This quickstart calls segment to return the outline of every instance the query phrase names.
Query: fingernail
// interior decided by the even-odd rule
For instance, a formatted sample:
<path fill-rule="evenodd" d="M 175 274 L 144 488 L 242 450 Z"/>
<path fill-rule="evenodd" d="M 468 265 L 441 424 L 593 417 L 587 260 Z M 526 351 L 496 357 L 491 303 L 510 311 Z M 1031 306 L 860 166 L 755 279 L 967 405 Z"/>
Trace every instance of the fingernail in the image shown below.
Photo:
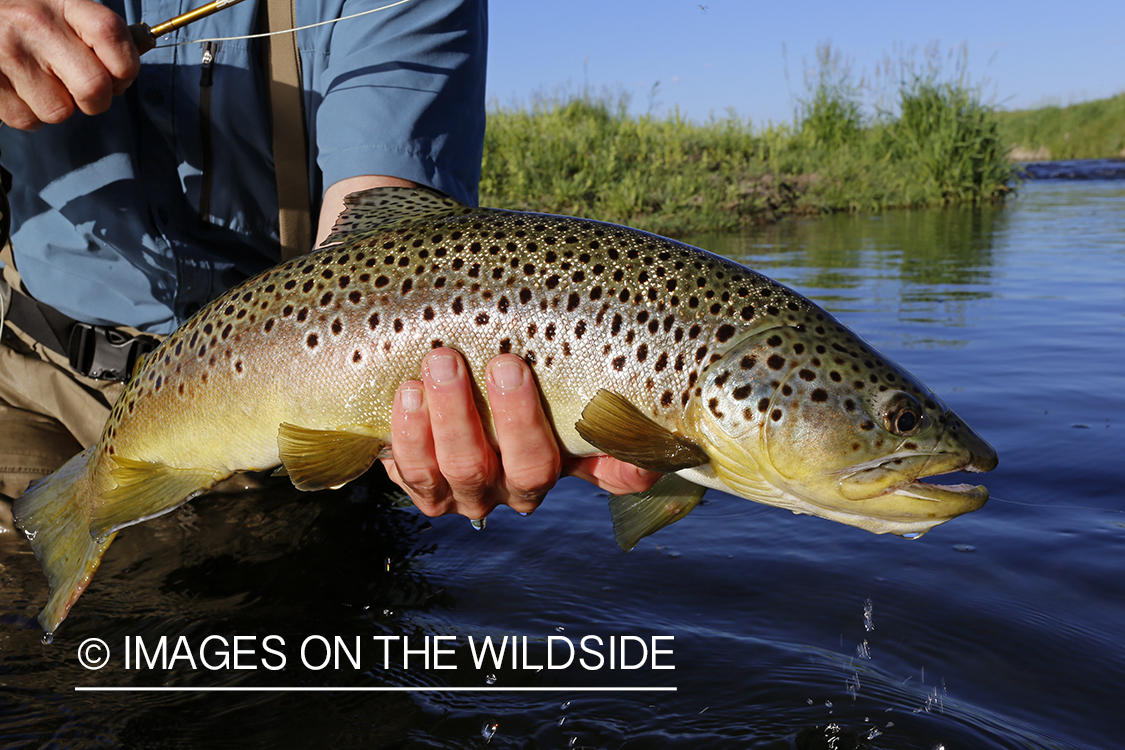
<path fill-rule="evenodd" d="M 408 412 L 414 412 L 421 408 L 422 400 L 422 390 L 415 387 L 408 386 L 400 389 L 400 402 L 404 410 Z"/>
<path fill-rule="evenodd" d="M 432 381 L 437 384 L 441 384 L 446 383 L 454 379 L 457 375 L 457 364 L 453 355 L 442 354 L 444 355 L 435 355 L 428 360 L 427 368 Z"/>
<path fill-rule="evenodd" d="M 503 361 L 493 366 L 491 372 L 494 383 L 503 391 L 512 391 L 517 389 L 524 384 L 524 374 L 523 369 L 519 364 L 509 361 Z"/>

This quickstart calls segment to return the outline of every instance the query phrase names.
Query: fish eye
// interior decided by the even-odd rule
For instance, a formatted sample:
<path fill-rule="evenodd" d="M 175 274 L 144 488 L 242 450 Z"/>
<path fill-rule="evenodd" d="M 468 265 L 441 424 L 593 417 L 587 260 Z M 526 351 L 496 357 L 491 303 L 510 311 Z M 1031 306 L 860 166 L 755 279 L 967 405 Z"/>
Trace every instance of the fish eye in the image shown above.
<path fill-rule="evenodd" d="M 923 420 L 923 413 L 922 408 L 918 401 L 908 394 L 901 391 L 884 412 L 884 426 L 889 432 L 902 437 L 908 437 L 916 433 L 921 427 Z"/>

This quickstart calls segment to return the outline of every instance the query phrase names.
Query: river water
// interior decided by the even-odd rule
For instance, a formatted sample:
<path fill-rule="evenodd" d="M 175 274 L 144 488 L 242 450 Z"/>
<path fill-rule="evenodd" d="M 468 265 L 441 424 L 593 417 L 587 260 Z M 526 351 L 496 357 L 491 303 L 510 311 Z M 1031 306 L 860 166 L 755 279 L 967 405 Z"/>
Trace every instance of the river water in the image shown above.
<path fill-rule="evenodd" d="M 34 620 L 46 585 L 22 540 L 0 535 L 0 748 L 67 747 L 778 748 L 1120 748 L 1125 641 L 1125 180 L 1033 180 L 1003 210 L 925 210 L 788 222 L 739 237 L 693 238 L 695 243 L 735 258 L 815 298 L 928 385 L 999 450 L 1000 468 L 980 478 L 993 494 L 986 507 L 908 542 L 712 493 L 689 517 L 623 553 L 613 544 L 605 496 L 577 480 L 564 480 L 531 518 L 500 509 L 478 533 L 462 517 L 428 520 L 401 504 L 377 476 L 335 492 L 303 495 L 278 484 L 258 493 L 199 499 L 175 514 L 123 532 L 53 645 L 43 646 Z M 504 636 L 519 639 L 497 668 L 480 648 L 486 637 L 498 648 Z M 82 665 L 105 656 L 109 663 L 95 671 Z"/>

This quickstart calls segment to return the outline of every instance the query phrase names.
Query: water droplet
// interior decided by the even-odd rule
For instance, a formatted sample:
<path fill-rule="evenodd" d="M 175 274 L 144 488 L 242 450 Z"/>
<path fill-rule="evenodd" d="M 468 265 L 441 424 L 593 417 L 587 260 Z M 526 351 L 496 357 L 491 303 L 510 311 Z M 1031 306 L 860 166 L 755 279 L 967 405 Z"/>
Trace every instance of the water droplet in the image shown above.
<path fill-rule="evenodd" d="M 519 515 L 523 517 L 527 517 L 531 515 L 531 513 L 529 512 L 517 512 L 518 514 Z"/>
<path fill-rule="evenodd" d="M 37 535 L 37 531 L 25 531 L 25 534 L 28 540 L 29 541 L 33 541 Z"/>
<path fill-rule="evenodd" d="M 490 741 L 498 729 L 498 723 L 492 723 L 490 724 L 486 723 L 482 729 L 482 735 L 485 739 L 486 743 L 490 742 Z"/>
<path fill-rule="evenodd" d="M 570 704 L 570 701 L 567 701 L 562 704 L 561 703 L 560 709 L 564 710 L 568 708 Z"/>
<path fill-rule="evenodd" d="M 486 524 L 486 519 L 474 519 L 469 521 L 475 530 L 479 531 L 484 529 Z"/>
<path fill-rule="evenodd" d="M 561 717 L 558 721 L 558 726 L 562 726 L 566 720 L 566 717 Z"/>
<path fill-rule="evenodd" d="M 52 645 L 54 636 L 52 632 L 44 632 L 40 642 L 44 645 Z"/>
<path fill-rule="evenodd" d="M 921 537 L 923 533 L 917 532 L 907 533 L 902 535 L 903 538 L 913 540 Z"/>
<path fill-rule="evenodd" d="M 867 598 L 864 602 L 864 624 L 866 632 L 870 632 L 874 630 L 873 619 L 873 604 L 871 599 Z M 864 645 L 866 646 L 866 641 Z"/>
<path fill-rule="evenodd" d="M 485 681 L 486 685 L 493 685 L 497 681 L 497 677 L 493 674 L 486 675 Z"/>
<path fill-rule="evenodd" d="M 558 632 L 563 632 L 565 631 L 565 627 L 560 625 L 561 626 L 556 626 L 555 630 Z"/>

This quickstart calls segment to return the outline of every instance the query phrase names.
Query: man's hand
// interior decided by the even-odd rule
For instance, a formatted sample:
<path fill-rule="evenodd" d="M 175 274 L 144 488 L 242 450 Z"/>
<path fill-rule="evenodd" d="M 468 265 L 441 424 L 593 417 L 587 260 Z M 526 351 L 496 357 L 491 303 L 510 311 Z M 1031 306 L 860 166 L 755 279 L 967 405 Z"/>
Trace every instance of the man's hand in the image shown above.
<path fill-rule="evenodd" d="M 108 8 L 89 0 L 0 0 L 0 121 L 17 129 L 34 130 L 47 123 L 59 123 L 70 117 L 76 108 L 89 116 L 107 110 L 113 97 L 125 91 L 139 73 L 139 56 L 124 20 Z"/>
<path fill-rule="evenodd" d="M 426 516 L 455 513 L 482 520 L 496 505 L 505 504 L 522 513 L 534 511 L 562 473 L 576 475 L 616 494 L 641 491 L 650 487 L 660 476 L 605 456 L 582 458 L 562 457 L 554 433 L 543 411 L 539 390 L 525 361 L 513 355 L 498 355 L 487 366 L 486 383 L 499 448 L 492 447 L 481 424 L 464 360 L 456 351 L 442 347 L 429 352 L 423 361 L 423 380 L 406 382 L 397 390 L 392 417 L 392 449 L 395 457 L 382 460 L 391 479 L 402 487 Z"/>

